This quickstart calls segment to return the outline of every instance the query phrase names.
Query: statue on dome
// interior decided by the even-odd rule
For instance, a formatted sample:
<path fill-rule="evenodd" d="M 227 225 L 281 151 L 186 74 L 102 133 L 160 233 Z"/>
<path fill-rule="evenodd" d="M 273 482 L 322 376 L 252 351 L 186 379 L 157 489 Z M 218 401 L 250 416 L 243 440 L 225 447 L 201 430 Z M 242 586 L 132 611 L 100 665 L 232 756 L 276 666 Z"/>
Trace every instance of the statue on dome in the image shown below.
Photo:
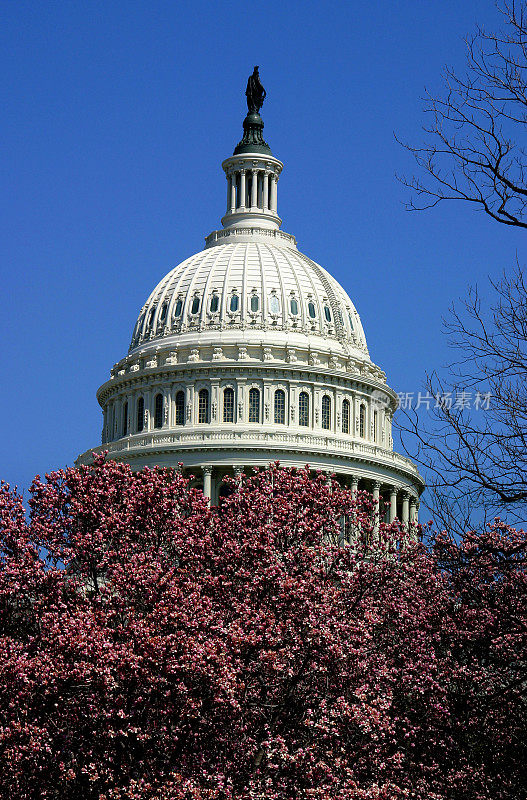
<path fill-rule="evenodd" d="M 260 81 L 259 72 L 259 67 L 255 66 L 252 75 L 249 76 L 247 84 L 246 93 L 249 114 L 258 114 L 266 96 L 266 92 Z"/>

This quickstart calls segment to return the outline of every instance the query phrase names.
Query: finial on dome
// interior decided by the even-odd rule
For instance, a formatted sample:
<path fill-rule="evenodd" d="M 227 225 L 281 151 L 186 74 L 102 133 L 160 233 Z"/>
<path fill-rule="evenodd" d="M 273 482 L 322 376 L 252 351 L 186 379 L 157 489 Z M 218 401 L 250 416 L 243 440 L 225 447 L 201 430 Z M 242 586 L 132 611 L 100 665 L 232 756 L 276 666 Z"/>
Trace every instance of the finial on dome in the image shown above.
<path fill-rule="evenodd" d="M 259 73 L 259 67 L 255 65 L 253 73 L 249 76 L 247 84 L 246 93 L 248 112 L 243 123 L 244 134 L 242 139 L 234 151 L 234 155 L 245 153 L 259 153 L 268 155 L 272 155 L 271 150 L 263 138 L 262 132 L 264 124 L 259 112 L 266 96 L 266 92 L 260 80 Z"/>

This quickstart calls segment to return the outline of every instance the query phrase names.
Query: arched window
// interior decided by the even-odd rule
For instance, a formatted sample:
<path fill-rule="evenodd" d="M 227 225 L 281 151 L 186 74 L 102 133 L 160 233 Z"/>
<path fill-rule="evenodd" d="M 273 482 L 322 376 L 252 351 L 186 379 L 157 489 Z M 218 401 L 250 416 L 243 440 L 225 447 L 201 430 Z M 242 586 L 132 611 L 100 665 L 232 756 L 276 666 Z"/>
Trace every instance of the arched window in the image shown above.
<path fill-rule="evenodd" d="M 260 393 L 259 389 L 252 387 L 249 392 L 249 416 L 248 421 L 258 423 L 260 420 Z"/>
<path fill-rule="evenodd" d="M 378 438 L 378 412 L 376 409 L 373 414 L 373 438 L 374 442 L 377 442 Z"/>
<path fill-rule="evenodd" d="M 161 393 L 160 393 L 155 396 L 154 422 L 154 428 L 161 428 L 163 424 L 163 397 Z"/>
<path fill-rule="evenodd" d="M 366 424 L 366 408 L 364 404 L 361 404 L 359 411 L 359 434 L 361 438 L 365 438 Z"/>
<path fill-rule="evenodd" d="M 322 414 L 321 416 L 322 428 L 328 430 L 330 429 L 331 415 L 331 400 L 328 395 L 324 395 L 322 399 Z"/>
<path fill-rule="evenodd" d="M 352 332 L 354 332 L 354 326 L 352 316 L 350 312 L 348 312 L 348 318 L 350 326 Z"/>
<path fill-rule="evenodd" d="M 298 315 L 298 303 L 297 301 L 294 297 L 290 299 L 290 310 L 292 315 Z"/>
<path fill-rule="evenodd" d="M 175 425 L 184 425 L 185 421 L 185 400 L 184 391 L 181 390 L 176 393 L 175 404 Z"/>
<path fill-rule="evenodd" d="M 214 313 L 218 311 L 219 303 L 219 298 L 217 294 L 213 294 L 211 299 L 210 306 L 210 313 Z"/>
<path fill-rule="evenodd" d="M 310 318 L 314 319 L 316 316 L 316 312 L 315 305 L 311 300 L 308 304 L 308 313 L 310 317 Z"/>
<path fill-rule="evenodd" d="M 195 315 L 199 312 L 200 304 L 200 298 L 196 295 L 193 299 L 191 307 L 191 314 Z"/>
<path fill-rule="evenodd" d="M 254 294 L 251 296 L 250 305 L 250 309 L 252 313 L 258 312 L 259 308 L 259 299 L 258 295 Z"/>
<path fill-rule="evenodd" d="M 324 308 L 324 314 L 327 322 L 330 323 L 331 321 L 331 313 L 330 309 L 328 305 L 325 305 Z"/>
<path fill-rule="evenodd" d="M 307 392 L 301 392 L 299 396 L 299 426 L 309 426 L 309 397 Z"/>
<path fill-rule="evenodd" d="M 285 424 L 285 392 L 281 389 L 276 389 L 274 396 L 274 422 L 277 424 Z"/>
<path fill-rule="evenodd" d="M 128 427 L 128 402 L 125 402 L 123 410 L 122 427 L 122 436 L 126 436 Z"/>
<path fill-rule="evenodd" d="M 271 295 L 269 302 L 269 309 L 271 314 L 279 314 L 280 312 L 280 305 L 278 297 L 275 295 Z"/>
<path fill-rule="evenodd" d="M 182 309 L 182 300 L 178 299 L 176 303 L 174 314 L 175 317 L 179 317 L 181 315 Z"/>
<path fill-rule="evenodd" d="M 344 399 L 342 406 L 342 432 L 348 434 L 350 427 L 350 404 L 348 399 Z"/>
<path fill-rule="evenodd" d="M 201 389 L 198 394 L 198 423 L 209 423 L 209 391 L 206 389 Z"/>
<path fill-rule="evenodd" d="M 140 397 L 137 402 L 137 416 L 136 423 L 137 431 L 140 432 L 144 429 L 144 398 Z"/>
<path fill-rule="evenodd" d="M 155 307 L 153 307 L 150 312 L 149 318 L 148 327 L 152 327 L 155 315 Z"/>
<path fill-rule="evenodd" d="M 160 321 L 163 322 L 165 321 L 167 310 L 167 302 L 163 303 L 163 304 L 160 316 Z"/>
<path fill-rule="evenodd" d="M 234 422 L 234 390 L 230 387 L 226 387 L 223 393 L 223 422 Z"/>
<path fill-rule="evenodd" d="M 239 304 L 239 298 L 237 294 L 233 294 L 231 297 L 230 304 L 230 311 L 233 312 L 237 312 Z"/>

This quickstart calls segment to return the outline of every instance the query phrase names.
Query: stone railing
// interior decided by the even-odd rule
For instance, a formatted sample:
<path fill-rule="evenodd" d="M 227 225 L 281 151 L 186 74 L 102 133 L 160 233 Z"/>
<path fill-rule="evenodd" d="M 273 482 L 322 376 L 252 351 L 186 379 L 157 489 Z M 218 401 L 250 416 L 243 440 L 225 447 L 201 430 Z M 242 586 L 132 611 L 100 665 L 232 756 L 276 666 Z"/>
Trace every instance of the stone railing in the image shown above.
<path fill-rule="evenodd" d="M 404 456 L 376 445 L 354 440 L 348 440 L 328 435 L 323 435 L 255 430 L 184 430 L 178 431 L 159 431 L 143 434 L 138 434 L 104 444 L 79 456 L 79 463 L 85 463 L 91 453 L 107 450 L 112 455 L 131 453 L 146 452 L 167 447 L 175 449 L 189 449 L 197 445 L 204 447 L 214 447 L 219 444 L 223 447 L 242 447 L 248 445 L 255 448 L 286 449 L 292 448 L 299 451 L 314 450 L 323 452 L 329 455 L 345 454 L 401 469 L 420 480 L 419 472 L 413 463 Z"/>

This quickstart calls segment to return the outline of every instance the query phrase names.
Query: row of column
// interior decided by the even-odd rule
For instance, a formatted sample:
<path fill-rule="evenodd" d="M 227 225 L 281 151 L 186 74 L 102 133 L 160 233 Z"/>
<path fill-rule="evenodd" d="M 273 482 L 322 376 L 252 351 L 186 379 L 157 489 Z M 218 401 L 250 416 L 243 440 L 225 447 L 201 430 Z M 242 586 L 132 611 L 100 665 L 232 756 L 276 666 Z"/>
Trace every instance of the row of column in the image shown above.
<path fill-rule="evenodd" d="M 390 501 L 388 507 L 388 518 L 386 521 L 392 523 L 397 517 L 397 503 L 399 492 L 402 496 L 401 519 L 402 526 L 414 525 L 418 523 L 418 497 L 405 490 L 401 490 L 393 486 L 388 485 L 390 493 Z M 203 481 L 203 493 L 210 503 L 212 498 L 212 465 L 205 465 L 202 467 Z M 383 484 L 378 481 L 374 481 L 371 485 L 373 500 L 376 507 L 378 510 L 381 496 L 380 491 Z M 352 496 L 356 496 L 358 489 L 359 477 L 355 475 L 351 477 L 351 490 Z M 240 476 L 244 470 L 244 466 L 234 466 L 233 470 L 236 477 Z M 375 518 L 374 529 L 379 530 L 380 515 L 377 511 Z"/>
<path fill-rule="evenodd" d="M 257 169 L 241 170 L 227 174 L 228 189 L 227 194 L 227 213 L 233 213 L 250 209 L 268 210 L 277 213 L 277 184 L 278 176 L 274 173 Z M 246 190 L 250 184 L 250 193 Z"/>

